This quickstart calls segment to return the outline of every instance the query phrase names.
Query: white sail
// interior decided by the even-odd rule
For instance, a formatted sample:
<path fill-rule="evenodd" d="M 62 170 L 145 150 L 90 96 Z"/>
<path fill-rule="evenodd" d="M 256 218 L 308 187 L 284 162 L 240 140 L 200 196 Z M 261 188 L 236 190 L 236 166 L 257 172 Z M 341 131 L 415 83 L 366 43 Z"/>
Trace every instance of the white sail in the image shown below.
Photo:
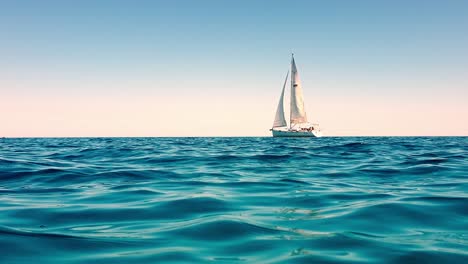
<path fill-rule="evenodd" d="M 289 71 L 288 71 L 283 87 L 278 105 L 275 117 L 275 119 L 273 124 L 273 128 L 278 127 L 285 127 L 288 125 L 287 124 L 284 113 L 284 97 L 285 89 L 287 81 L 288 75 L 289 75 Z"/>
<path fill-rule="evenodd" d="M 303 96 L 301 83 L 299 77 L 293 56 L 291 64 L 291 89 L 290 112 L 290 117 L 291 127 L 294 124 L 307 123 L 307 118 L 304 106 Z"/>

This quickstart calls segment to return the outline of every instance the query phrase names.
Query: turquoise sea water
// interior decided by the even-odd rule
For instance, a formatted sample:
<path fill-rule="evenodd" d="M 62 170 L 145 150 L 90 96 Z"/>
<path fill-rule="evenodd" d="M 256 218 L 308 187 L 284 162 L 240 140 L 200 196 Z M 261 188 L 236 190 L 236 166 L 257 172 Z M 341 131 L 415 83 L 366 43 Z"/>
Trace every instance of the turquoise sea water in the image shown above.
<path fill-rule="evenodd" d="M 0 263 L 188 263 L 201 262 L 224 263 L 468 263 L 468 137 L 360 137 L 346 138 L 128 138 L 0 139 Z"/>

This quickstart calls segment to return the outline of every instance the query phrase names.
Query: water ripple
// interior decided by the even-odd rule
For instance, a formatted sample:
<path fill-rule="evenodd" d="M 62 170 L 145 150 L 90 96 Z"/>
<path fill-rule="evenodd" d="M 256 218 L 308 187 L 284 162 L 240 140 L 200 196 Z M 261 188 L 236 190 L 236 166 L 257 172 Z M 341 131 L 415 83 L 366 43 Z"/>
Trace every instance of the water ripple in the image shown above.
<path fill-rule="evenodd" d="M 190 263 L 194 262 L 247 263 L 468 263 L 468 137 L 407 137 L 361 138 L 286 139 L 278 138 L 48 138 L 0 139 L 0 263 L 29 263 L 33 262 L 56 263 Z"/>

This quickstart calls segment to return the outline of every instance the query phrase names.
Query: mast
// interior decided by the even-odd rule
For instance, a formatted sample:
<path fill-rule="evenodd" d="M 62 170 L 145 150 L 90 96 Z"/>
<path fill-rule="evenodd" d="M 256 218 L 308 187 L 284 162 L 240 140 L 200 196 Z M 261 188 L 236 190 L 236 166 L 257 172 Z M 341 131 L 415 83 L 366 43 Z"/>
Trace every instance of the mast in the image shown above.
<path fill-rule="evenodd" d="M 295 53 L 291 52 L 291 61 L 290 65 L 291 75 L 291 84 L 290 88 L 291 92 L 290 101 L 290 130 L 293 126 L 292 112 L 293 110 L 292 106 L 293 104 L 293 92 L 294 94 L 293 87 L 293 80 L 295 73 L 294 75 L 293 68 L 294 58 L 294 54 Z"/>

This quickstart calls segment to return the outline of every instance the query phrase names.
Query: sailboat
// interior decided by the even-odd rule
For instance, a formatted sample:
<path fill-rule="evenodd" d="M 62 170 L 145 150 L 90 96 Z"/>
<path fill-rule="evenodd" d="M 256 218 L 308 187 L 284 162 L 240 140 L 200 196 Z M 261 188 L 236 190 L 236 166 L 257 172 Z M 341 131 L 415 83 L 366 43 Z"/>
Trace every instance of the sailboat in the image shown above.
<path fill-rule="evenodd" d="M 284 106 L 285 102 L 285 90 L 289 73 L 288 71 L 282 90 L 276 113 L 272 128 L 271 129 L 273 137 L 321 137 L 322 133 L 318 124 L 309 123 L 307 117 L 305 110 L 301 83 L 294 59 L 294 54 L 292 54 L 291 65 L 291 80 L 290 113 L 290 124 L 288 125 L 285 116 Z"/>

